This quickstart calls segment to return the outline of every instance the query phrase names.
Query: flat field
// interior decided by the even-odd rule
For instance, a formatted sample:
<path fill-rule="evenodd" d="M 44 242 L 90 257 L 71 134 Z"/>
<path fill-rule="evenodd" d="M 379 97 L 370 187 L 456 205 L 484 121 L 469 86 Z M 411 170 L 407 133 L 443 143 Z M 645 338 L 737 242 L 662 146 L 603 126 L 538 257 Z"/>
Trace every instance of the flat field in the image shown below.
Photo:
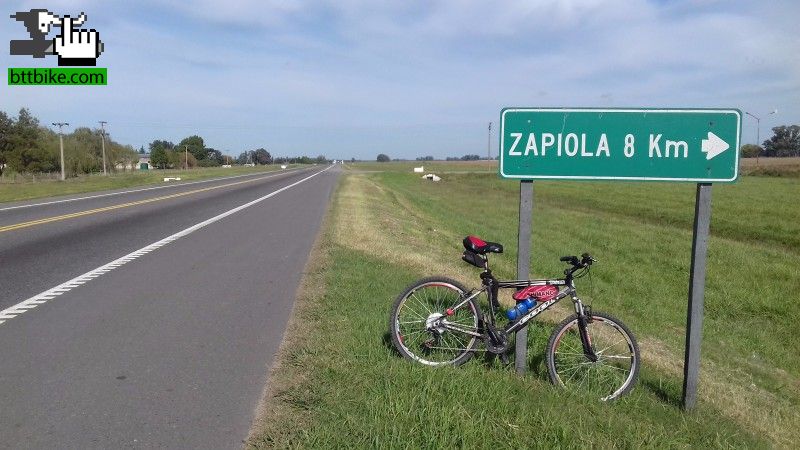
<path fill-rule="evenodd" d="M 741 173 L 749 175 L 788 177 L 800 177 L 800 157 L 770 158 L 765 158 L 742 158 L 740 163 Z"/>
<path fill-rule="evenodd" d="M 315 253 L 260 415 L 249 441 L 251 446 L 448 448 L 657 447 L 762 447 L 796 448 L 800 440 L 800 348 L 798 297 L 800 290 L 800 211 L 797 200 L 800 184 L 798 178 L 744 176 L 735 184 L 713 186 L 712 234 L 709 245 L 699 406 L 689 414 L 679 410 L 695 185 L 661 183 L 535 182 L 531 268 L 537 276 L 555 276 L 562 272 L 559 256 L 589 251 L 598 258 L 591 281 L 582 278 L 577 285 L 584 300 L 621 318 L 636 333 L 644 359 L 639 383 L 630 395 L 609 405 L 550 386 L 543 358 L 547 335 L 568 310 L 566 302 L 537 318 L 529 333 L 528 375 L 520 377 L 494 359 L 475 358 L 463 367 L 432 369 L 412 364 L 399 357 L 388 342 L 387 328 L 390 304 L 406 285 L 421 277 L 438 274 L 455 278 L 469 286 L 478 286 L 478 270 L 460 261 L 462 237 L 471 233 L 506 245 L 506 253 L 490 259 L 499 278 L 515 278 L 519 183 L 498 178 L 492 165 L 485 163 L 430 163 L 431 171 L 443 176 L 441 182 L 424 181 L 410 169 L 418 163 L 354 164 L 342 180 Z"/>

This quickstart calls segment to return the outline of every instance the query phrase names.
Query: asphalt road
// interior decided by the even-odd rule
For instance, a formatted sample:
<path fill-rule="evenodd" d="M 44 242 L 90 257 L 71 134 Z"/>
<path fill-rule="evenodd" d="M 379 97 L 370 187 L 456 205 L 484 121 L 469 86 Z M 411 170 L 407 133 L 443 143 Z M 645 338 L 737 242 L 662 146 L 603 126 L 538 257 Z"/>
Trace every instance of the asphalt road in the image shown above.
<path fill-rule="evenodd" d="M 315 238 L 340 169 L 315 169 L 241 178 L 17 209 L 0 204 L 0 312 L 0 382 L 0 448 L 239 448 L 246 437 L 274 354 L 280 344 L 302 271 Z M 255 203 L 202 226 L 191 227 L 251 202 Z M 93 270 L 117 260 L 101 271 Z"/>

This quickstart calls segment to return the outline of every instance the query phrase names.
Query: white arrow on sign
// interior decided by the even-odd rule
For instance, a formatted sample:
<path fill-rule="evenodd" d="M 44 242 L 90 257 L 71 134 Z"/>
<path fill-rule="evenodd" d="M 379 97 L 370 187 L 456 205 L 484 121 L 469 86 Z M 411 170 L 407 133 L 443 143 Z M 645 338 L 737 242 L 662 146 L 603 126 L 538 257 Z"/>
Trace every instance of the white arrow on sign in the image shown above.
<path fill-rule="evenodd" d="M 730 145 L 712 132 L 708 132 L 708 139 L 703 139 L 701 143 L 701 151 L 706 153 L 706 159 L 709 160 L 715 157 L 730 148 Z"/>

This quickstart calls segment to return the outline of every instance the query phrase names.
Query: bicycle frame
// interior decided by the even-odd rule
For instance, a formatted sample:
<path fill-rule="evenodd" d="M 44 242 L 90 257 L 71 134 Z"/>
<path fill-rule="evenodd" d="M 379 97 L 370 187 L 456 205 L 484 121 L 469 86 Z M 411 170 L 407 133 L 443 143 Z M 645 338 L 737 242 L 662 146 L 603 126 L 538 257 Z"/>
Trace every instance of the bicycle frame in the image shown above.
<path fill-rule="evenodd" d="M 450 310 L 456 310 L 466 305 L 485 291 L 489 302 L 489 314 L 485 314 L 479 306 L 476 311 L 479 321 L 484 327 L 489 338 L 496 343 L 502 342 L 495 327 L 495 314 L 500 308 L 498 300 L 498 293 L 500 289 L 520 289 L 531 286 L 559 286 L 560 291 L 557 296 L 538 305 L 517 320 L 508 323 L 502 331 L 507 334 L 514 333 L 527 326 L 528 322 L 566 297 L 571 297 L 578 318 L 581 341 L 584 352 L 590 360 L 595 361 L 597 357 L 591 347 L 590 339 L 586 329 L 588 318 L 581 300 L 578 296 L 574 283 L 573 272 L 567 271 L 565 278 L 549 279 L 515 280 L 497 280 L 487 266 L 480 276 L 482 280 L 483 287 L 472 291 L 460 302 Z M 467 330 L 445 321 L 442 325 L 451 330 L 483 338 L 483 334 Z M 565 289 L 561 290 L 562 285 Z"/>

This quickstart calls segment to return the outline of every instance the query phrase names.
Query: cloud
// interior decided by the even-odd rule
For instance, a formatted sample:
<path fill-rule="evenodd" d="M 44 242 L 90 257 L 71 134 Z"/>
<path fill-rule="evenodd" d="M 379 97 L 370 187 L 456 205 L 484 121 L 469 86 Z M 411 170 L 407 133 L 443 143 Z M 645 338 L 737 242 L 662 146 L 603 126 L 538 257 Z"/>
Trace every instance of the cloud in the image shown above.
<path fill-rule="evenodd" d="M 503 106 L 726 106 L 767 111 L 777 107 L 782 113 L 762 122 L 764 126 L 800 122 L 800 38 L 794 22 L 800 10 L 796 0 L 754 4 L 742 1 L 684 0 L 673 1 L 523 0 L 492 2 L 473 0 L 444 0 L 379 2 L 363 0 L 279 1 L 246 0 L 178 2 L 148 0 L 132 3 L 56 0 L 50 8 L 63 13 L 84 8 L 108 46 L 102 61 L 109 67 L 111 86 L 80 101 L 85 91 L 55 88 L 46 95 L 18 90 L 0 100 L 4 109 L 27 105 L 60 114 L 73 114 L 92 123 L 99 114 L 134 144 L 164 137 L 179 139 L 192 124 L 216 148 L 275 147 L 277 153 L 323 148 L 369 158 L 378 147 L 402 156 L 484 153 L 486 121 L 495 120 Z M 0 28 L 1 39 L 16 38 L 11 26 Z M 18 2 L 19 10 L 30 9 L 35 2 Z M 745 126 L 745 140 L 756 131 Z"/>

